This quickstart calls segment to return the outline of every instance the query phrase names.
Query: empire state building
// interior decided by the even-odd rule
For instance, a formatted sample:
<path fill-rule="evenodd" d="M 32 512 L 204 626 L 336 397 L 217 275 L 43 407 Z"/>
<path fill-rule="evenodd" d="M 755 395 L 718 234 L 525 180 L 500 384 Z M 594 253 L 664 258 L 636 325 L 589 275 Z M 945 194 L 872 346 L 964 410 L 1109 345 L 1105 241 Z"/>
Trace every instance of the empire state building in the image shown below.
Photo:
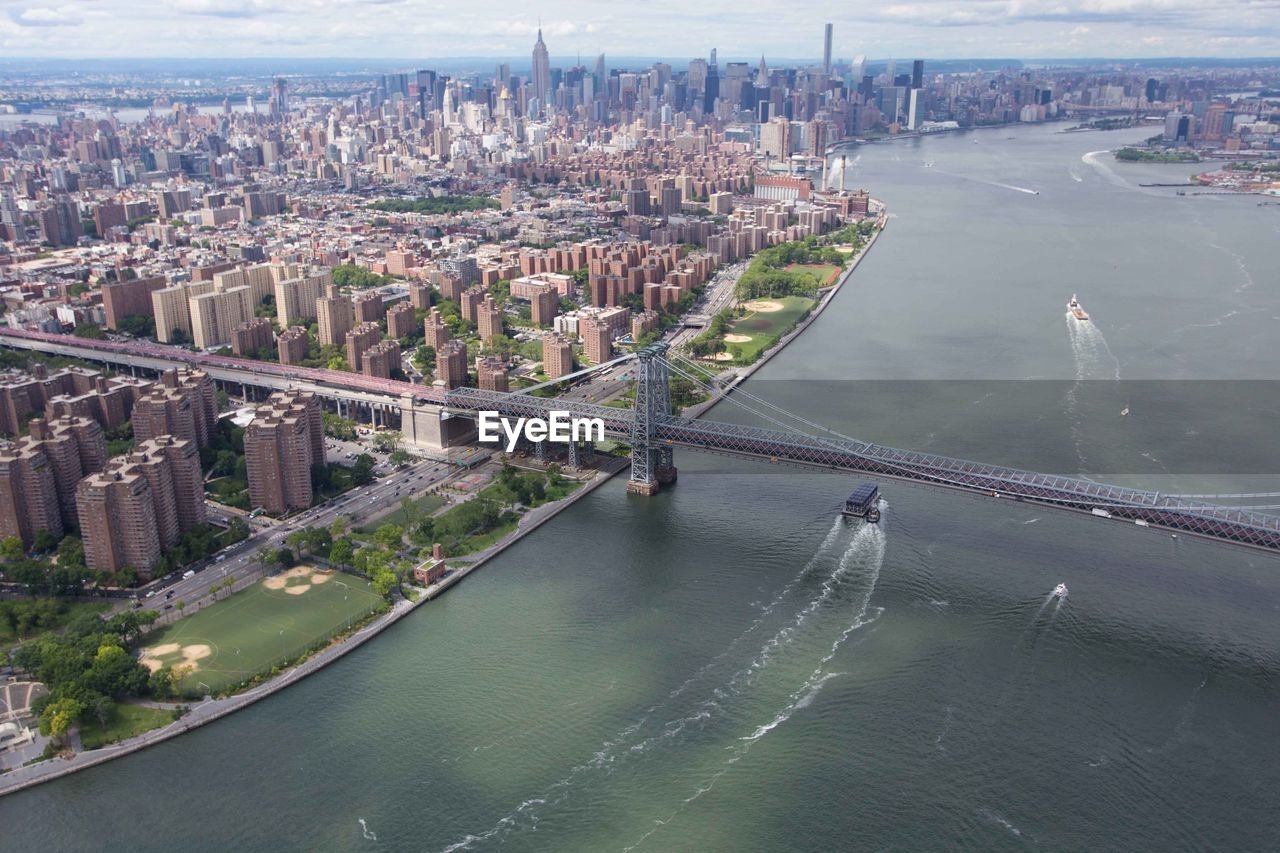
<path fill-rule="evenodd" d="M 551 75 L 548 50 L 543 40 L 541 28 L 539 26 L 537 40 L 532 53 L 532 96 L 537 97 L 543 110 L 545 110 L 550 100 L 551 92 Z"/>

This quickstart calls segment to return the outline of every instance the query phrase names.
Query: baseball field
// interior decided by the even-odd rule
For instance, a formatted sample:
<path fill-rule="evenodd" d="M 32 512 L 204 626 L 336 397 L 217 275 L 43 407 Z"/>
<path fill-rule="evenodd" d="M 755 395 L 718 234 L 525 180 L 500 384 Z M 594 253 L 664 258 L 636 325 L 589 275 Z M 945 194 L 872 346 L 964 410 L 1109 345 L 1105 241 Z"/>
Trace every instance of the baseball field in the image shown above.
<path fill-rule="evenodd" d="M 140 661 L 152 671 L 171 666 L 181 692 L 192 694 L 217 693 L 294 658 L 361 619 L 382 603 L 367 581 L 350 575 L 300 566 L 261 581 L 182 620 L 155 632 L 140 653 Z"/>

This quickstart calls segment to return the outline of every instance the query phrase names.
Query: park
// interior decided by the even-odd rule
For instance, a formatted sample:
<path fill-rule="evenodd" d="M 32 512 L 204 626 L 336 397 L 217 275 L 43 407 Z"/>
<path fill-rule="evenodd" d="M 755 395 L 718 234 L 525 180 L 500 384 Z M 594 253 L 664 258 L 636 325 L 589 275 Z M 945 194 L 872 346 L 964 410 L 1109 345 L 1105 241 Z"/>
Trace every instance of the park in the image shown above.
<path fill-rule="evenodd" d="M 373 592 L 370 582 L 355 576 L 303 565 L 263 580 L 176 623 L 154 632 L 140 653 L 140 662 L 153 672 L 168 667 L 173 674 L 176 692 L 191 696 L 226 692 L 297 658 L 363 621 L 369 614 L 385 606 L 385 600 Z"/>

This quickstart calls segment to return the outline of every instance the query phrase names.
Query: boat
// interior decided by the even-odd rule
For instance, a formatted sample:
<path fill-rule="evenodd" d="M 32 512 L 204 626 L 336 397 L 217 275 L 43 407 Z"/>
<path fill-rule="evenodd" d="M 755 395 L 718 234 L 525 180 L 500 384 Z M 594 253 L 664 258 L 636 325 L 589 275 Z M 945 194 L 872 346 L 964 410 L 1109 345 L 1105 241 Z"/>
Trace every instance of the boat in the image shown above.
<path fill-rule="evenodd" d="M 880 512 L 878 507 L 879 497 L 879 491 L 877 485 L 870 483 L 863 483 L 851 493 L 844 503 L 841 514 L 848 517 L 860 517 L 871 523 L 877 523 L 880 518 Z"/>
<path fill-rule="evenodd" d="M 1090 320 L 1089 314 L 1085 312 L 1078 301 L 1077 297 L 1074 293 L 1067 304 L 1067 308 L 1074 318 L 1081 321 L 1086 321 Z"/>
<path fill-rule="evenodd" d="M 1064 583 L 1060 583 L 1053 589 L 1053 596 L 1060 598 L 1065 598 L 1068 594 L 1068 589 Z"/>

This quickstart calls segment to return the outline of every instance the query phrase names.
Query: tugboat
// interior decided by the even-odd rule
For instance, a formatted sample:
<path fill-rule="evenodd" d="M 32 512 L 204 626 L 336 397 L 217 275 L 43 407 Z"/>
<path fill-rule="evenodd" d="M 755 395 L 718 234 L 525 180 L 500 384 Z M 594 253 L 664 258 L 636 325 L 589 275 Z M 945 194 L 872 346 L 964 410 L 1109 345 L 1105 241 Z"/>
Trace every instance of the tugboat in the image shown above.
<path fill-rule="evenodd" d="M 1070 301 L 1067 304 L 1067 308 L 1075 319 L 1082 321 L 1089 321 L 1090 317 L 1088 313 L 1083 310 L 1075 294 L 1073 294 Z"/>
<path fill-rule="evenodd" d="M 877 523 L 880 519 L 880 511 L 878 507 L 879 497 L 878 487 L 870 483 L 864 483 L 854 490 L 846 500 L 840 514 L 845 516 L 862 518 L 869 523 Z"/>

